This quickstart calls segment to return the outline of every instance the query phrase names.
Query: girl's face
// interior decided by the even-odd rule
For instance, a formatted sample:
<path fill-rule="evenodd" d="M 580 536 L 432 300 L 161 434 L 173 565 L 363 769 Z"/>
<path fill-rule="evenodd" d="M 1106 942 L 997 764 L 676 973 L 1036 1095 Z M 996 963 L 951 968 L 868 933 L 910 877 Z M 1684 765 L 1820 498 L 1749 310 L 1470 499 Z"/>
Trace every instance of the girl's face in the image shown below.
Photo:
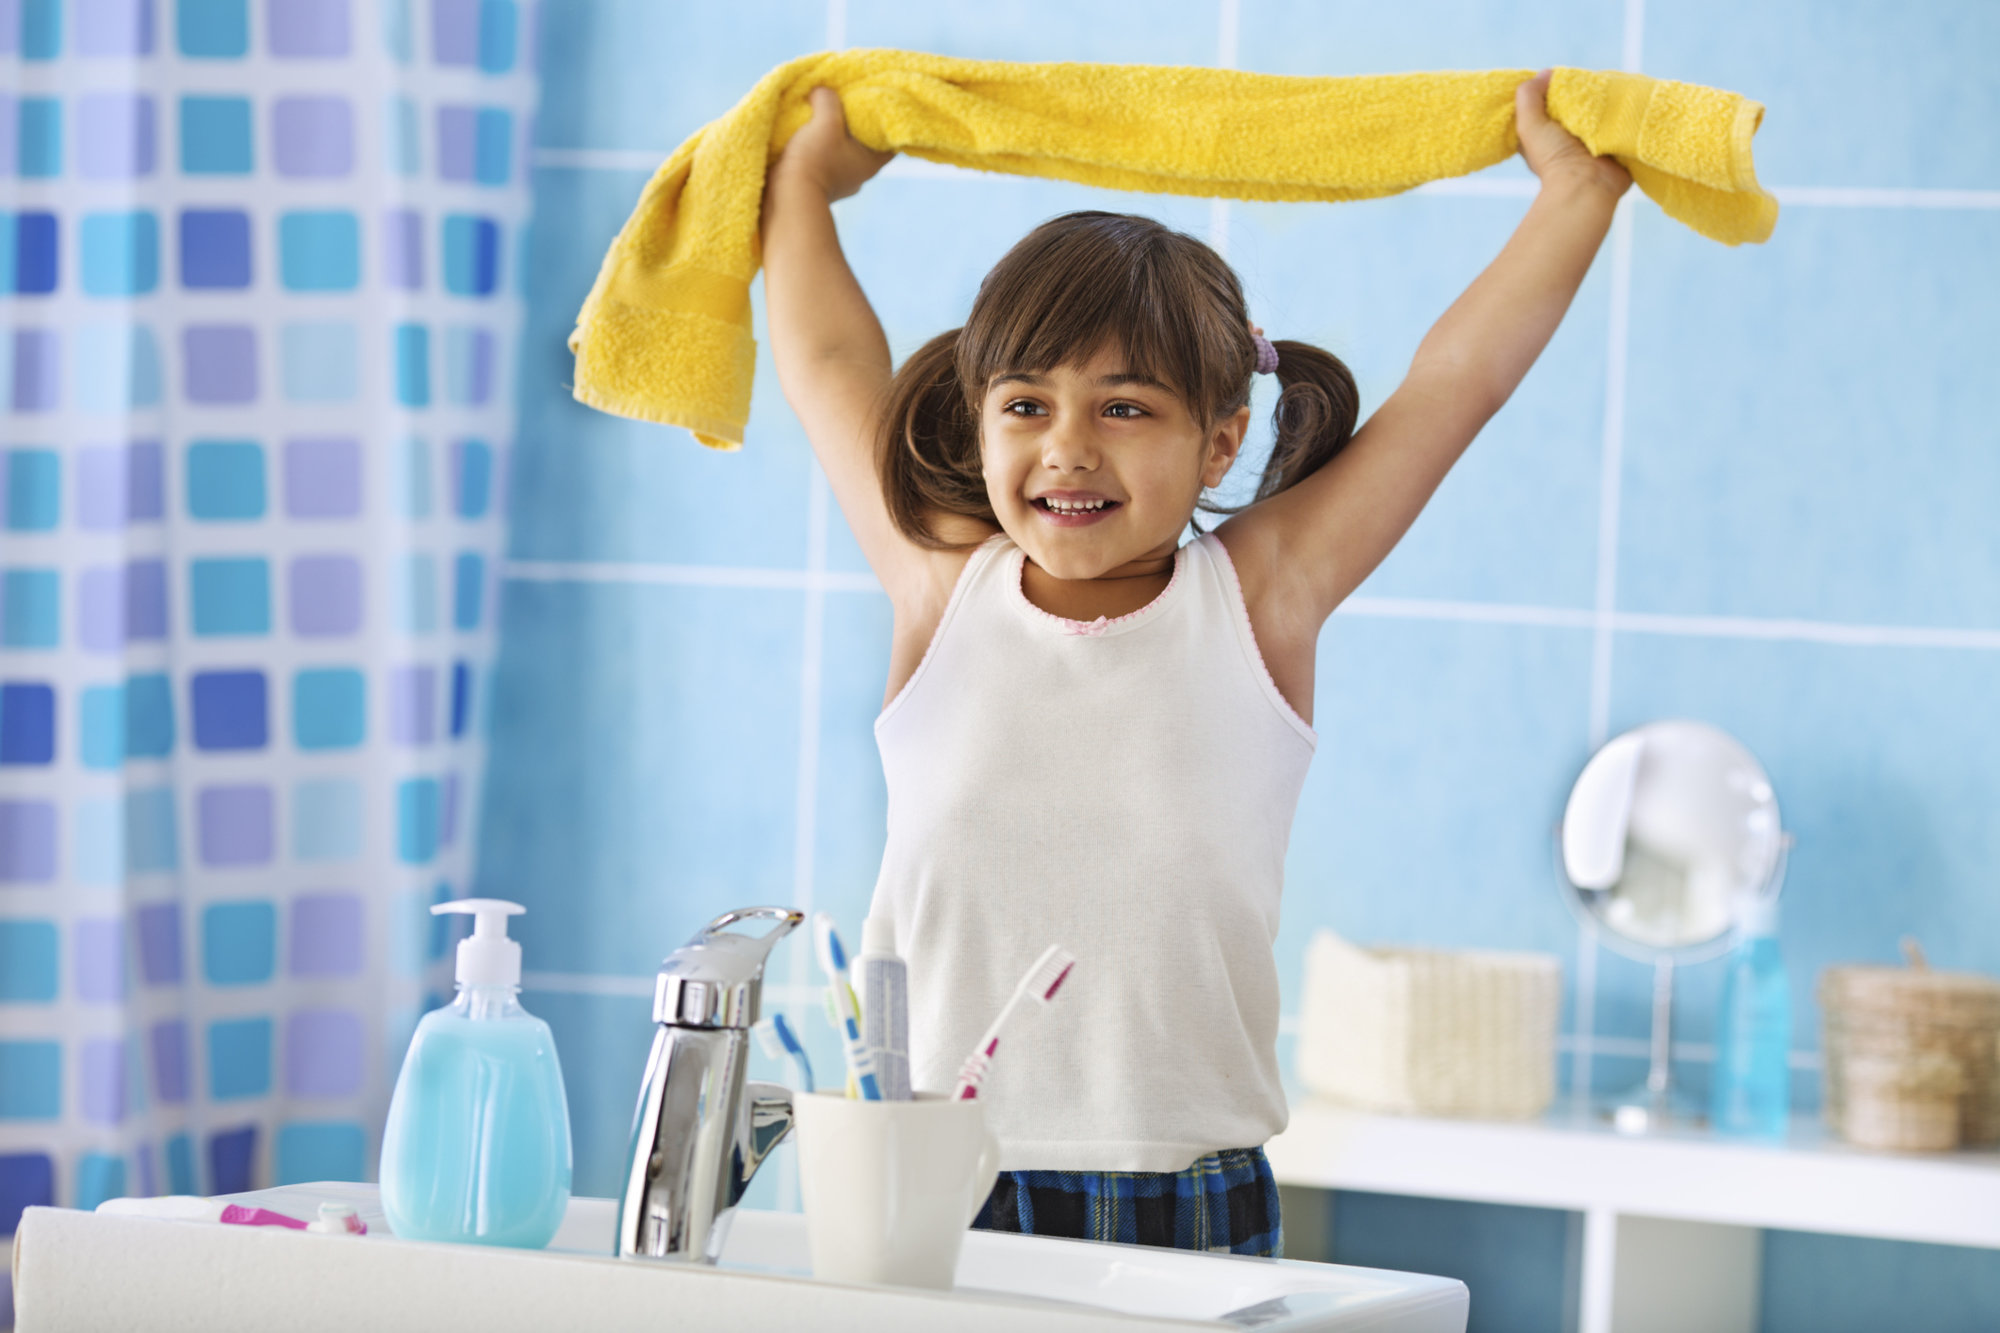
<path fill-rule="evenodd" d="M 1110 347 L 1080 364 L 1065 364 L 1041 373 L 1005 373 L 989 384 L 980 407 L 982 470 L 990 503 L 1004 531 L 1041 569 L 1060 579 L 1085 579 L 1157 572 L 1161 562 L 1169 562 L 1203 489 L 1219 483 L 1240 450 L 1249 416 L 1247 407 L 1211 427 L 1193 418 L 1174 389 L 1130 373 L 1118 348 Z"/>

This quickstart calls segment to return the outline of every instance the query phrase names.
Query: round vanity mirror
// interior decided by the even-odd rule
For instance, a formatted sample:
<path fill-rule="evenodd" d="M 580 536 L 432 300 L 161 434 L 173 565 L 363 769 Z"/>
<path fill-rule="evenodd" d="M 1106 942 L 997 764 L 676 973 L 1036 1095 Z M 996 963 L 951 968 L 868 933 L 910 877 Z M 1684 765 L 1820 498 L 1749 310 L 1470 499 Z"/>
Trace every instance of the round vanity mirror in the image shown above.
<path fill-rule="evenodd" d="M 1706 723 L 1671 719 L 1642 726 L 1608 741 L 1588 762 L 1572 788 L 1558 834 L 1567 900 L 1613 949 L 1656 966 L 1651 1069 L 1644 1085 L 1605 1108 L 1619 1128 L 1640 1133 L 1670 1121 L 1699 1121 L 1699 1113 L 1676 1105 L 1670 1088 L 1671 1008 L 1674 965 L 1716 956 L 1728 946 L 1730 931 L 1749 905 L 1778 891 L 1790 838 L 1782 831 L 1773 786 L 1758 761 L 1732 736 Z"/>

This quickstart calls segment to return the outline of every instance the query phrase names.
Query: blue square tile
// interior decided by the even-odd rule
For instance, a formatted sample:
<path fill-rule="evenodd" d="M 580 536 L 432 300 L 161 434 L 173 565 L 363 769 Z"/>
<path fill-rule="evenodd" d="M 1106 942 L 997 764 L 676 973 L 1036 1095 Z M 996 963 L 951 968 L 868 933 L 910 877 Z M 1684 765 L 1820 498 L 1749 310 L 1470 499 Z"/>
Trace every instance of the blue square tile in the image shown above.
<path fill-rule="evenodd" d="M 1741 92 L 1771 109 L 1754 143 L 1760 179 L 1794 186 L 2000 188 L 2000 138 L 1985 128 L 2000 122 L 2000 89 L 1993 80 L 1991 53 L 2000 47 L 2000 11 L 1978 2 L 1943 5 L 1908 15 L 1870 5 L 1818 5 L 1805 0 L 1772 0 L 1745 8 L 1721 0 L 1693 0 L 1646 12 L 1644 49 L 1647 72 Z M 1861 85 L 1872 90 L 1868 97 L 1854 96 Z"/>
<path fill-rule="evenodd" d="M 122 765 L 124 757 L 125 708 L 123 685 L 85 686 L 79 694 L 79 713 L 80 757 L 86 769 L 115 770 Z"/>
<path fill-rule="evenodd" d="M 253 167 L 251 102 L 243 97 L 189 95 L 180 99 L 180 168 L 185 174 L 249 174 Z"/>
<path fill-rule="evenodd" d="M 476 139 L 472 177 L 479 185 L 502 186 L 510 181 L 514 133 L 512 117 L 508 110 L 497 108 L 481 108 L 478 112 L 475 135 Z"/>
<path fill-rule="evenodd" d="M 125 724 L 124 753 L 129 758 L 164 758 L 172 752 L 175 733 L 171 683 L 166 674 L 143 674 L 130 677 L 125 684 Z"/>
<path fill-rule="evenodd" d="M 277 1170 L 276 1183 L 280 1185 L 321 1181 L 360 1181 L 367 1178 L 367 1134 L 362 1125 L 349 1122 L 294 1122 L 279 1127 L 277 1139 Z"/>
<path fill-rule="evenodd" d="M 468 663 L 461 661 L 453 664 L 451 680 L 451 693 L 449 707 L 449 733 L 454 739 L 465 735 L 471 708 L 471 695 L 473 686 L 472 669 Z"/>
<path fill-rule="evenodd" d="M 212 670 L 195 672 L 190 679 L 190 708 L 195 748 L 205 751 L 251 750 L 264 748 L 268 739 L 267 677 L 261 670 Z"/>
<path fill-rule="evenodd" d="M 281 381 L 285 397 L 291 402 L 329 403 L 353 401 L 359 391 L 359 340 L 356 325 L 347 321 L 287 323 L 280 332 Z"/>
<path fill-rule="evenodd" d="M 46 61 L 56 59 L 61 51 L 62 19 L 62 0 L 21 0 L 20 54 L 27 60 Z"/>
<path fill-rule="evenodd" d="M 157 216 L 148 210 L 86 214 L 81 224 L 82 284 L 86 295 L 109 297 L 130 297 L 150 293 L 157 287 L 159 275 L 159 245 Z"/>
<path fill-rule="evenodd" d="M 270 586 L 268 562 L 260 558 L 203 558 L 189 562 L 193 630 L 196 635 L 254 635 L 270 632 Z"/>
<path fill-rule="evenodd" d="M 269 980 L 275 971 L 276 907 L 268 901 L 238 901 L 213 904 L 202 913 L 202 945 L 203 973 L 210 984 L 228 986 L 258 984 Z"/>
<path fill-rule="evenodd" d="M 530 991 L 524 998 L 531 1011 L 548 1022 L 564 1063 L 564 1078 L 574 1146 L 572 1187 L 579 1197 L 616 1192 L 628 1167 L 625 1145 L 629 1142 L 632 1111 L 631 1069 L 643 1068 L 654 1031 L 644 999 Z M 537 938 L 523 916 L 518 919 L 530 940 Z M 767 1160 L 764 1172 L 778 1164 Z"/>
<path fill-rule="evenodd" d="M 295 744 L 303 751 L 348 748 L 361 744 L 366 732 L 366 679 L 361 670 L 329 667 L 300 670 L 294 677 L 292 711 Z"/>
<path fill-rule="evenodd" d="M 294 858 L 311 863 L 350 860 L 363 851 L 364 812 L 361 784 L 346 778 L 312 779 L 298 783 L 294 791 Z"/>
<path fill-rule="evenodd" d="M 1322 745 L 1305 782 L 1287 856 L 1283 921 L 1277 949 L 1287 1010 L 1296 1008 L 1304 953 L 1314 931 L 1327 926 L 1354 943 L 1535 950 L 1559 955 L 1568 967 L 1578 932 L 1551 879 L 1551 833 L 1573 774 L 1587 755 L 1591 641 L 1588 631 L 1512 625 L 1381 619 L 1340 613 L 1322 633 L 1318 652 L 1316 717 Z"/>
<path fill-rule="evenodd" d="M 387 155 L 397 174 L 407 178 L 418 176 L 422 172 L 421 131 L 418 107 L 411 99 L 399 97 L 389 101 L 385 125 L 389 138 Z"/>
<path fill-rule="evenodd" d="M 15 448 L 6 451 L 4 489 L 0 489 L 0 496 L 4 496 L 5 526 L 9 531 L 24 532 L 51 531 L 59 525 L 61 513 L 60 491 L 61 457 L 55 450 Z"/>
<path fill-rule="evenodd" d="M 0 294 L 27 295 L 46 295 L 55 291 L 60 281 L 60 245 L 57 216 L 49 212 L 34 211 L 15 214 L 0 214 L 0 283 Z M 12 263 L 4 263 L 10 252 Z"/>
<path fill-rule="evenodd" d="M 399 860 L 410 865 L 426 864 L 436 856 L 439 844 L 440 784 L 433 778 L 417 778 L 399 782 L 396 791 L 397 852 Z"/>
<path fill-rule="evenodd" d="M 496 288 L 499 268 L 500 234 L 498 224 L 489 218 L 452 213 L 443 219 L 441 246 L 444 288 L 453 295 L 476 297 L 490 296 Z"/>
<path fill-rule="evenodd" d="M 199 1187 L 196 1181 L 191 1141 L 186 1134 L 174 1134 L 166 1140 L 163 1154 L 166 1164 L 170 1192 L 192 1194 L 198 1192 Z"/>
<path fill-rule="evenodd" d="M 266 472 L 263 448 L 255 441 L 198 440 L 189 445 L 185 457 L 186 500 L 190 517 L 208 521 L 242 521 L 262 518 L 266 509 Z"/>
<path fill-rule="evenodd" d="M 394 367 L 397 402 L 406 407 L 420 408 L 428 406 L 430 401 L 429 348 L 429 330 L 421 324 L 401 324 L 395 328 Z"/>
<path fill-rule="evenodd" d="M 1355 75 L 1431 70 L 1512 68 L 1535 69 L 1556 65 L 1615 69 L 1620 67 L 1624 20 L 1622 9 L 1581 0 L 1559 0 L 1535 6 L 1498 7 L 1475 0 L 1421 0 L 1397 6 L 1342 6 L 1333 11 L 1313 0 L 1242 0 L 1239 13 L 1238 66 L 1267 73 L 1306 75 Z M 1653 55 L 1648 24 L 1647 56 Z"/>
<path fill-rule="evenodd" d="M 23 97 L 18 104 L 18 124 L 17 167 L 19 175 L 25 178 L 52 178 L 62 175 L 62 111 L 60 101 L 54 98 Z"/>
<path fill-rule="evenodd" d="M 63 1048 L 61 1042 L 29 1040 L 0 1040 L 0 1120 L 53 1120 L 61 1116 L 63 1099 Z"/>
<path fill-rule="evenodd" d="M 878 874 L 886 836 L 887 790 L 872 725 L 883 705 L 894 616 L 886 596 L 878 592 L 856 593 L 839 592 L 825 597 L 821 670 L 819 760 L 816 790 L 814 901 L 843 923 L 859 922 L 866 913 Z"/>
<path fill-rule="evenodd" d="M 353 290 L 359 283 L 359 221 L 354 213 L 342 210 L 292 211 L 282 214 L 279 221 L 282 282 L 288 290 L 306 292 Z"/>
<path fill-rule="evenodd" d="M 60 642 L 60 571 L 47 569 L 8 569 L 0 572 L 0 647 L 19 648 L 56 648 Z"/>
<path fill-rule="evenodd" d="M 1215 64 L 1218 48 L 1217 6 L 1200 0 L 1104 0 L 1084 6 L 1057 0 L 1004 0 L 981 6 L 936 5 L 917 0 L 851 0 L 847 8 L 847 37 L 851 46 L 905 48 L 978 59 L 1025 61 L 1089 61 L 1182 65 Z"/>
<path fill-rule="evenodd" d="M 248 0 L 178 0 L 175 5 L 177 45 L 182 55 L 193 58 L 231 59 L 244 57 L 248 50 Z"/>
<path fill-rule="evenodd" d="M 212 1022 L 206 1028 L 210 1094 L 216 1101 L 264 1096 L 270 1091 L 271 1055 L 273 1025 L 267 1017 Z M 221 1170 L 217 1172 L 216 1190 L 244 1190 L 252 1185 L 247 1169 L 236 1179 L 225 1181 Z"/>
<path fill-rule="evenodd" d="M 743 884 L 790 885 L 794 814 L 790 800 L 770 795 L 796 789 L 804 595 L 795 591 L 588 584 L 506 583 L 501 617 L 516 648 L 501 663 L 489 698 L 497 750 L 542 757 L 536 764 L 495 765 L 487 780 L 477 891 L 522 902 L 536 921 L 536 965 L 552 970 L 647 976 L 657 967 L 658 940 L 679 938 L 741 897 Z M 704 692 L 702 682 L 732 681 L 726 705 Z M 587 754 L 573 743 L 579 734 L 600 738 Z"/>
<path fill-rule="evenodd" d="M 109 322 L 82 325 L 76 329 L 76 400 L 79 408 L 88 413 L 119 414 L 131 409 L 157 406 L 161 402 L 162 374 L 158 344 L 150 326 Z"/>
<path fill-rule="evenodd" d="M 464 632 L 477 630 L 481 624 L 485 586 L 485 568 L 483 558 L 476 552 L 462 552 L 455 558 L 453 588 L 453 625 L 455 629 Z"/>
<path fill-rule="evenodd" d="M 55 922 L 38 920 L 0 920 L 0 1003 L 48 1003 L 57 999 L 59 972 L 59 933 Z"/>
<path fill-rule="evenodd" d="M 489 505 L 493 451 L 486 442 L 476 439 L 456 441 L 452 451 L 454 507 L 460 519 L 474 520 L 485 517 Z"/>
<path fill-rule="evenodd" d="M 239 289 L 251 285 L 251 230 L 248 212 L 234 209 L 184 209 L 180 215 L 179 247 L 182 286 L 192 289 Z"/>
<path fill-rule="evenodd" d="M 2000 453 L 1991 445 L 1990 350 L 2000 344 L 2000 307 L 1964 295 L 2000 282 L 1990 218 L 1966 209 L 1789 209 L 1772 244 L 1725 250 L 1646 209 L 1637 214 L 1618 568 L 1621 611 L 1811 619 L 1873 624 L 2000 628 L 2000 580 L 1994 579 L 1993 496 L 2000 493 Z"/>
<path fill-rule="evenodd" d="M 125 1197 L 127 1193 L 126 1160 L 121 1156 L 91 1152 L 80 1155 L 77 1162 L 75 1208 L 94 1211 L 98 1204 L 108 1199 Z"/>
<path fill-rule="evenodd" d="M 393 587 L 395 607 L 393 618 L 395 624 L 407 634 L 426 634 L 434 632 L 438 626 L 437 570 L 435 558 L 426 552 L 405 557 L 398 565 L 399 576 Z"/>
<path fill-rule="evenodd" d="M 134 874 L 171 871 L 178 867 L 178 834 L 172 789 L 152 788 L 127 792 L 125 799 L 125 821 L 124 842 L 128 867 Z"/>

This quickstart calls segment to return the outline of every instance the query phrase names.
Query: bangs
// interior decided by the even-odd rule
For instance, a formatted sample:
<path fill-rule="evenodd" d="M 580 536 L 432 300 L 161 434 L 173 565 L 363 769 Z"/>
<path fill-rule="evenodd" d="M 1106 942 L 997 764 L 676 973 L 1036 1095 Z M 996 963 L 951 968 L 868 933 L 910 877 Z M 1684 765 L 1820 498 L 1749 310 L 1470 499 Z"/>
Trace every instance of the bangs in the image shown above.
<path fill-rule="evenodd" d="M 976 404 L 996 377 L 1013 372 L 1040 374 L 1065 364 L 1080 365 L 1108 347 L 1119 351 L 1121 371 L 1160 382 L 1182 399 L 1192 416 L 1205 424 L 1248 400 L 1247 317 L 1235 275 L 1205 244 L 1147 219 L 1107 213 L 1074 213 L 1044 224 L 1010 251 L 985 279 L 958 341 L 957 369 L 969 403 Z"/>

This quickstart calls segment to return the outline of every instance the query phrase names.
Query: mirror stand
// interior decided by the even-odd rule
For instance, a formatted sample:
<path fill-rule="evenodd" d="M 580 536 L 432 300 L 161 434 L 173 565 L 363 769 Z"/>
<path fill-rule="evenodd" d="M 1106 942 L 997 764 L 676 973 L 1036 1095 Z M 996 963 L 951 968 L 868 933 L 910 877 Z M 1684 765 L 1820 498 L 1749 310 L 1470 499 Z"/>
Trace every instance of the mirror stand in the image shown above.
<path fill-rule="evenodd" d="M 1672 1012 L 1675 966 L 1674 957 L 1664 954 L 1655 959 L 1649 1066 L 1645 1079 L 1629 1091 L 1601 1104 L 1601 1112 L 1621 1133 L 1646 1134 L 1673 1127 L 1692 1128 L 1706 1123 L 1706 1116 L 1696 1103 L 1675 1091 L 1672 1079 Z"/>

